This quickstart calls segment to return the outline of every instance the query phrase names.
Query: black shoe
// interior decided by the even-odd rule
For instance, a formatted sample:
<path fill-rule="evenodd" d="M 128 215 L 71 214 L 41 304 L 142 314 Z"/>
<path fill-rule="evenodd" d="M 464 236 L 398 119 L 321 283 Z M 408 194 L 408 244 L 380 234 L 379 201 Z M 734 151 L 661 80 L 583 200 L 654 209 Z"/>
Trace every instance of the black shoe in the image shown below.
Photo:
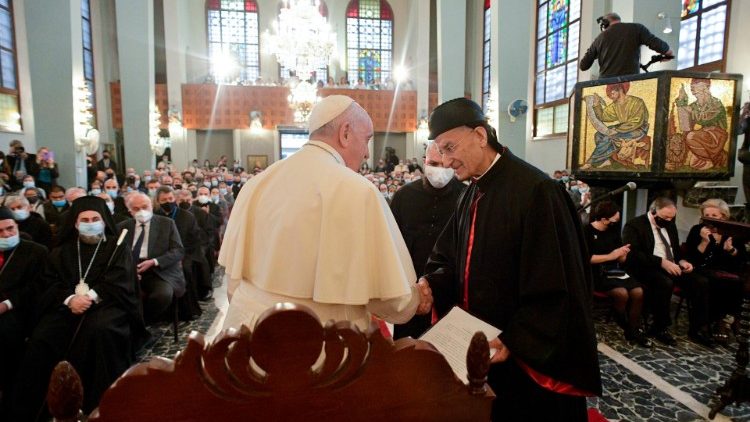
<path fill-rule="evenodd" d="M 639 328 L 630 332 L 626 333 L 625 338 L 630 344 L 634 344 L 634 343 L 646 348 L 650 348 L 653 347 L 653 342 L 647 338 L 643 330 Z"/>
<path fill-rule="evenodd" d="M 711 336 L 704 332 L 698 332 L 696 333 L 689 333 L 688 336 L 690 340 L 694 342 L 702 345 L 708 348 L 712 349 L 716 347 L 716 343 L 713 340 Z"/>
<path fill-rule="evenodd" d="M 677 342 L 668 330 L 664 328 L 664 330 L 650 333 L 650 336 L 661 343 L 668 346 L 676 346 Z"/>
<path fill-rule="evenodd" d="M 210 289 L 200 296 L 199 301 L 206 301 L 210 300 L 213 296 L 213 289 Z"/>

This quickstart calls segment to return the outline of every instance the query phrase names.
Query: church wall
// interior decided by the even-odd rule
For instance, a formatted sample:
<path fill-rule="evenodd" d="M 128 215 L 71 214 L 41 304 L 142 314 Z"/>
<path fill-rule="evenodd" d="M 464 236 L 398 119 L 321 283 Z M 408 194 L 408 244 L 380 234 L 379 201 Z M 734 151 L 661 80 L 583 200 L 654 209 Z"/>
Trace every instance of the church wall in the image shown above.
<path fill-rule="evenodd" d="M 25 9 L 23 1 L 17 1 L 13 2 L 14 10 L 15 38 L 17 53 L 17 77 L 20 99 L 21 118 L 23 129 L 21 133 L 13 132 L 0 131 L 0 150 L 7 153 L 9 142 L 15 139 L 21 140 L 27 151 L 36 153 L 37 145 L 34 129 L 34 116 L 32 104 L 32 88 L 30 83 L 28 50 L 27 43 Z"/>
<path fill-rule="evenodd" d="M 229 130 L 221 130 L 217 131 L 196 131 L 196 135 L 197 157 L 201 165 L 206 158 L 214 164 L 221 155 L 226 155 L 230 163 L 234 160 L 233 143 L 233 133 Z"/>
<path fill-rule="evenodd" d="M 241 156 L 234 159 L 240 159 L 240 165 L 251 171 L 252 167 L 248 169 L 248 155 L 263 155 L 267 157 L 267 161 L 269 165 L 278 160 L 279 149 L 278 145 L 279 141 L 278 131 L 263 129 L 253 131 L 249 130 L 238 130 L 240 141 L 240 152 Z"/>

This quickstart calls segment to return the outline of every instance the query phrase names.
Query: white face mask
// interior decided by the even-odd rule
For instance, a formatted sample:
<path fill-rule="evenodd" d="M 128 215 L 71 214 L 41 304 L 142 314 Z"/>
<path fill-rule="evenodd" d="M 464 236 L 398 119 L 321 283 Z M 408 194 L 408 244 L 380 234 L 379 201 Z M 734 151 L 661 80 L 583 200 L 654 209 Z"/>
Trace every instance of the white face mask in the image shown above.
<path fill-rule="evenodd" d="M 197 198 L 199 203 L 204 204 L 208 203 L 210 201 L 210 197 L 205 195 L 199 195 Z"/>
<path fill-rule="evenodd" d="M 454 170 L 451 168 L 447 168 L 425 165 L 425 176 L 428 180 L 430 184 L 434 187 L 438 189 L 445 187 L 451 180 L 454 176 Z"/>
<path fill-rule="evenodd" d="M 146 223 L 150 221 L 153 215 L 152 211 L 148 210 L 141 210 L 137 212 L 136 211 L 135 218 L 139 223 Z"/>

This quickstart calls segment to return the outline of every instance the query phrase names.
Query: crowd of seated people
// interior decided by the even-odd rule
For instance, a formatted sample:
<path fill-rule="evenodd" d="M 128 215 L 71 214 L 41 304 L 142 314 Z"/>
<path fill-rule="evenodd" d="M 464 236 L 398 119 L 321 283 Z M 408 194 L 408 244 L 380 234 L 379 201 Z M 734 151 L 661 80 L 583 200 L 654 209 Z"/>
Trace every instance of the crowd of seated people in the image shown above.
<path fill-rule="evenodd" d="M 379 159 L 373 169 L 366 162 L 361 165 L 360 172 L 365 178 L 374 184 L 389 203 L 395 193 L 403 186 L 415 180 L 420 180 L 423 176 L 423 170 L 416 157 L 405 161 L 398 158 L 392 148 L 387 147 L 385 156 Z"/>
<path fill-rule="evenodd" d="M 72 363 L 82 378 L 85 392 L 84 411 L 89 412 L 96 406 L 103 391 L 132 364 L 137 353 L 164 333 L 159 327 L 172 320 L 175 305 L 182 321 L 200 316 L 200 301 L 212 299 L 212 281 L 224 228 L 241 187 L 262 169 L 246 172 L 237 162 L 228 164 L 225 157 L 199 166 L 196 159 L 187 169 L 176 170 L 165 157 L 152 169 L 139 174 L 130 167 L 120 174 L 111 154 L 106 150 L 101 158 L 89 157 L 87 186 L 66 188 L 57 184 L 58 173 L 55 164 L 36 163 L 40 154 L 25 156 L 15 142 L 10 149 L 17 158 L 10 168 L 16 172 L 0 172 L 0 298 L 0 420 L 19 421 L 46 420 L 45 392 L 52 368 L 59 360 L 66 359 Z M 117 242 L 124 228 L 128 230 L 121 242 Z M 43 168 L 54 168 L 45 178 Z M 0 170 L 7 169 L 5 154 Z"/>

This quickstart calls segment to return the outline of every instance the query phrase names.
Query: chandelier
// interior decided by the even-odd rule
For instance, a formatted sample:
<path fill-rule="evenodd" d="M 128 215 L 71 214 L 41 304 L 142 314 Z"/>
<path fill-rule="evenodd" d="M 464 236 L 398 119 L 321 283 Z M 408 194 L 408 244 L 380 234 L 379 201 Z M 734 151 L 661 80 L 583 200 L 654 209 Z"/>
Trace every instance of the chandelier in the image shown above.
<path fill-rule="evenodd" d="M 279 63 L 286 68 L 293 71 L 300 80 L 308 80 L 321 63 L 327 63 L 335 53 L 336 37 L 326 19 L 320 14 L 318 1 L 309 0 L 290 0 L 285 2 L 279 14 L 278 22 L 274 22 L 273 27 L 274 33 L 264 32 L 264 43 L 269 53 L 275 55 Z"/>
<path fill-rule="evenodd" d="M 278 22 L 274 22 L 273 29 L 273 34 L 266 31 L 264 35 L 264 43 L 268 53 L 273 54 L 281 66 L 294 73 L 295 77 L 290 87 L 291 93 L 288 98 L 289 104 L 294 111 L 294 122 L 299 123 L 305 123 L 313 106 L 318 100 L 317 91 L 315 86 L 309 82 L 314 72 L 324 64 L 328 63 L 335 53 L 336 35 L 331 29 L 325 17 L 321 15 L 319 2 L 310 0 L 290 0 L 285 2 L 279 14 Z"/>

